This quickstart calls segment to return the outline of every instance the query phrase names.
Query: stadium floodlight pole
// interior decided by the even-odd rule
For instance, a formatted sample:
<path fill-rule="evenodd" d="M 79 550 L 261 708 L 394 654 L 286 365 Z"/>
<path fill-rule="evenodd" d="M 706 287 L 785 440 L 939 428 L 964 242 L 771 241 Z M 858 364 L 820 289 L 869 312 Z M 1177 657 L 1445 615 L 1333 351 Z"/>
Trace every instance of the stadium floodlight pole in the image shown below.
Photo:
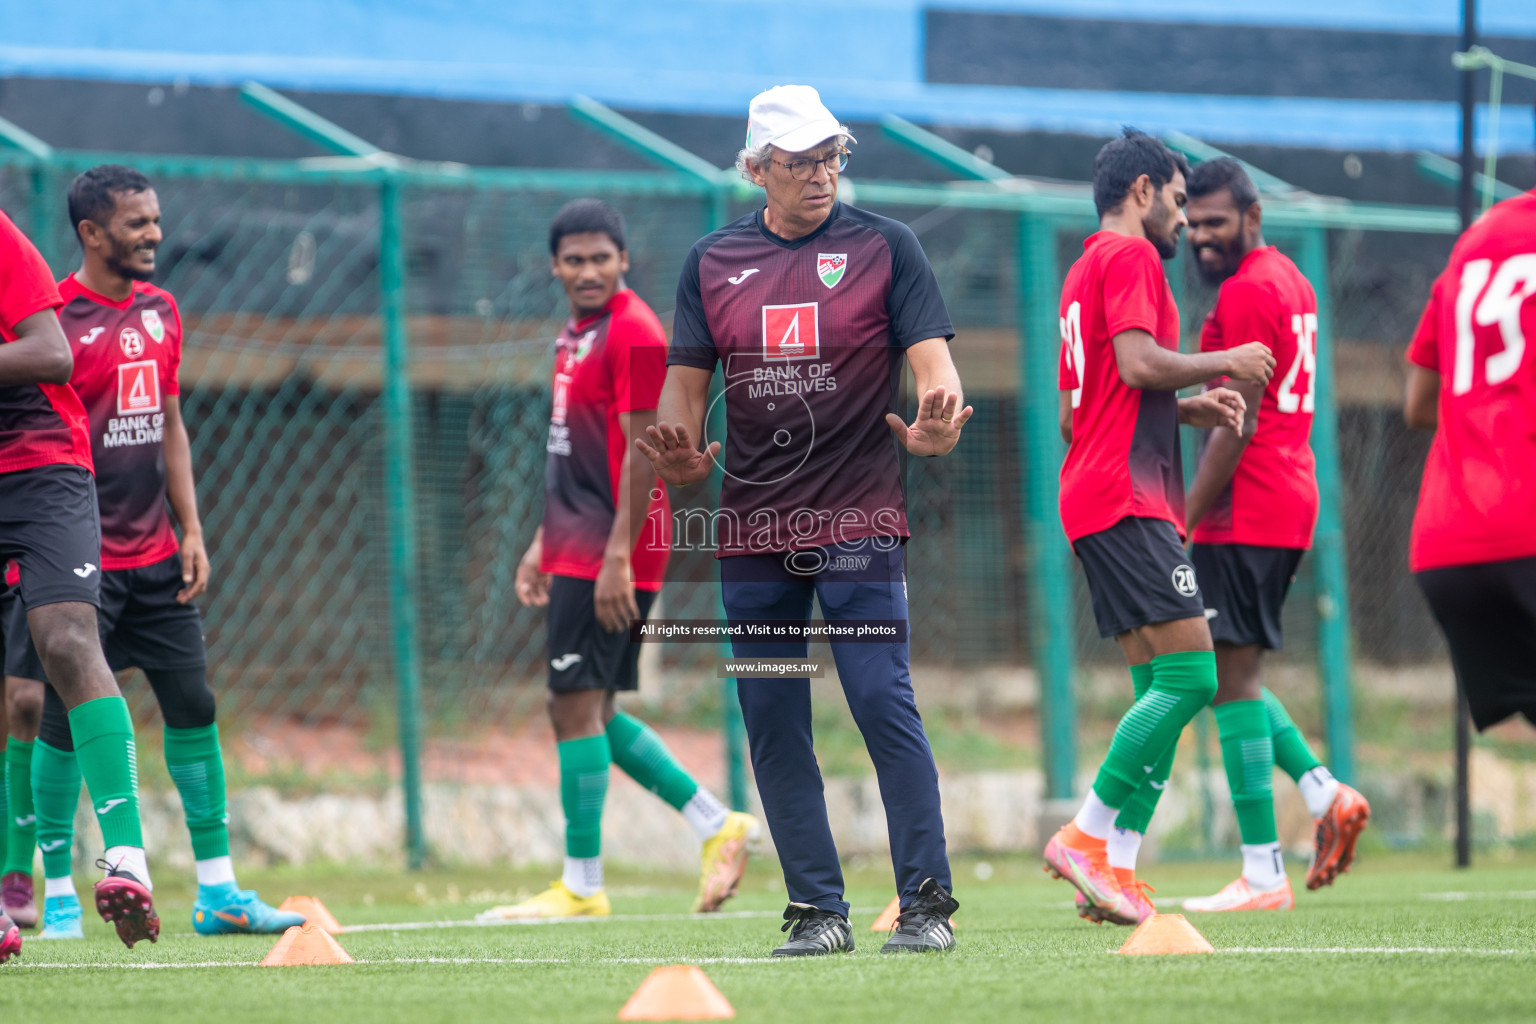
<path fill-rule="evenodd" d="M 1019 376 L 1023 410 L 1019 420 L 1020 450 L 1023 456 L 1025 531 L 1033 586 L 1029 596 L 1031 639 L 1039 686 L 1047 807 L 1041 824 L 1049 830 L 1059 824 L 1060 811 L 1070 818 L 1076 770 L 1076 713 L 1073 686 L 1076 635 L 1070 549 L 1062 529 L 1058 504 L 1059 471 L 1064 454 L 1058 421 L 1057 361 L 1060 344 L 1057 238 L 1060 221 L 1023 212 L 1016 217 L 1019 273 Z"/>
<path fill-rule="evenodd" d="M 1471 735 L 1469 706 L 1458 679 L 1456 686 L 1455 711 L 1455 740 L 1456 866 L 1464 869 L 1471 865 L 1471 827 L 1469 781 Z M 1458 205 L 1463 233 L 1471 226 L 1474 216 L 1475 126 L 1475 66 L 1460 66 L 1460 173 Z M 1463 0 L 1461 53 L 1470 53 L 1477 44 L 1476 15 L 1476 0 Z"/>
<path fill-rule="evenodd" d="M 1162 133 L 1162 140 L 1171 148 L 1197 163 L 1221 157 L 1229 157 L 1237 160 L 1261 192 L 1270 195 L 1293 195 L 1306 191 L 1197 138 L 1175 130 Z"/>
<path fill-rule="evenodd" d="M 1351 682 L 1353 663 L 1346 543 L 1341 512 L 1344 503 L 1338 429 L 1338 394 L 1332 313 L 1332 300 L 1326 228 L 1314 227 L 1301 231 L 1296 263 L 1312 285 L 1316 296 L 1318 329 L 1315 341 L 1314 419 L 1311 437 L 1319 495 L 1319 512 L 1313 544 L 1318 641 L 1317 657 L 1324 707 L 1324 722 L 1330 770 L 1346 784 L 1356 781 Z"/>
<path fill-rule="evenodd" d="M 895 141 L 966 179 L 988 181 L 998 183 L 1014 181 L 1014 176 L 990 161 L 984 160 L 945 139 L 898 116 L 889 114 L 882 117 L 879 123 L 883 133 Z"/>
<path fill-rule="evenodd" d="M 417 557 L 409 345 L 406 314 L 406 263 L 401 189 L 402 161 L 295 102 L 258 83 L 248 82 L 241 88 L 242 99 L 303 137 L 342 155 L 374 161 L 383 175 L 379 188 L 379 262 L 382 333 L 382 398 L 384 426 L 384 465 L 390 601 L 391 652 L 397 693 L 407 858 L 411 870 L 421 869 L 427 855 L 422 804 L 420 700 L 420 662 L 417 606 Z"/>
<path fill-rule="evenodd" d="M 1416 168 L 1422 177 L 1432 182 L 1458 190 L 1461 179 L 1461 168 L 1457 162 L 1427 151 L 1421 151 L 1416 156 Z M 1522 190 L 1502 180 L 1489 180 L 1480 172 L 1473 177 L 1474 189 L 1491 195 L 1496 202 L 1521 194 Z"/>
<path fill-rule="evenodd" d="M 0 118 L 0 142 L 29 155 L 33 159 L 29 173 L 30 195 L 29 212 L 29 237 L 47 261 L 53 262 L 52 235 L 48 228 L 54 208 L 51 173 L 55 150 L 41 139 L 5 118 Z"/>

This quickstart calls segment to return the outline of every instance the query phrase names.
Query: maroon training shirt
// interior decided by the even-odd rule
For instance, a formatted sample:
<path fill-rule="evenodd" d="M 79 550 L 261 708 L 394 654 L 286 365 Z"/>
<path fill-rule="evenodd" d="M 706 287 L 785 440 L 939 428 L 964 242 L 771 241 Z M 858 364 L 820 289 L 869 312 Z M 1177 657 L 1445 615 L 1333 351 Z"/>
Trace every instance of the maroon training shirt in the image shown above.
<path fill-rule="evenodd" d="M 679 284 L 673 342 L 667 362 L 710 370 L 724 363 L 727 431 L 717 553 L 723 556 L 807 549 L 874 536 L 908 536 L 897 444 L 883 416 L 895 411 L 904 349 L 927 338 L 953 338 L 953 328 L 934 274 L 914 234 L 904 224 L 837 202 L 820 228 L 805 237 L 786 241 L 767 230 L 760 210 L 706 236 L 690 251 Z"/>
<path fill-rule="evenodd" d="M 64 304 L 58 316 L 72 347 L 75 368 L 70 382 L 87 409 L 102 529 L 102 570 L 122 570 L 152 565 L 176 553 L 179 548 L 167 508 L 167 480 L 163 442 L 166 399 L 179 394 L 178 375 L 182 352 L 182 325 L 173 296 L 152 284 L 135 282 L 131 295 L 119 303 L 86 289 L 71 274 L 58 285 Z"/>

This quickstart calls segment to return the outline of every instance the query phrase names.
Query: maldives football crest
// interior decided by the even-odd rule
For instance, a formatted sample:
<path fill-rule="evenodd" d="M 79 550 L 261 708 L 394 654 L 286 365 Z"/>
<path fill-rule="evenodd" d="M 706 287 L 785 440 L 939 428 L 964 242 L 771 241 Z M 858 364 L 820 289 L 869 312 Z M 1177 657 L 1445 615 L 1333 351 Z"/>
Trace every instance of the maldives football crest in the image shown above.
<path fill-rule="evenodd" d="M 830 290 L 837 285 L 843 277 L 847 264 L 847 254 L 833 254 L 819 253 L 817 259 L 817 272 L 823 284 Z"/>
<path fill-rule="evenodd" d="M 154 341 L 158 343 L 162 342 L 165 332 L 162 319 L 156 310 L 146 308 L 141 313 L 141 320 L 146 330 Z"/>

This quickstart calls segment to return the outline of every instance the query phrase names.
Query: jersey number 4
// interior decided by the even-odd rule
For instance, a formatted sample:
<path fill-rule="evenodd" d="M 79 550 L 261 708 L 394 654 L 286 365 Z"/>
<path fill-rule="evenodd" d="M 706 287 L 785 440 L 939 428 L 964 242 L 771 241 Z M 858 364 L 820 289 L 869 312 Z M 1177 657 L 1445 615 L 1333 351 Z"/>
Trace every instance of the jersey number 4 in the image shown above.
<path fill-rule="evenodd" d="M 1502 349 L 1487 355 L 1483 363 L 1486 382 L 1490 387 L 1510 379 L 1521 365 L 1526 346 L 1521 320 L 1525 300 L 1536 293 L 1536 252 L 1509 257 L 1494 270 L 1494 261 L 1490 259 L 1470 260 L 1463 268 L 1455 310 L 1456 341 L 1451 393 L 1461 396 L 1472 389 L 1475 372 L 1476 352 L 1480 338 L 1485 352 L 1490 348 L 1494 331 L 1481 329 L 1496 326 Z"/>
<path fill-rule="evenodd" d="M 1291 316 L 1291 327 L 1296 339 L 1296 355 L 1293 363 L 1277 389 L 1276 400 L 1278 410 L 1283 413 L 1313 413 L 1316 372 L 1316 342 L 1318 326 L 1318 319 L 1315 313 L 1298 313 Z M 1299 376 L 1304 373 L 1306 378 L 1304 392 L 1296 390 Z"/>

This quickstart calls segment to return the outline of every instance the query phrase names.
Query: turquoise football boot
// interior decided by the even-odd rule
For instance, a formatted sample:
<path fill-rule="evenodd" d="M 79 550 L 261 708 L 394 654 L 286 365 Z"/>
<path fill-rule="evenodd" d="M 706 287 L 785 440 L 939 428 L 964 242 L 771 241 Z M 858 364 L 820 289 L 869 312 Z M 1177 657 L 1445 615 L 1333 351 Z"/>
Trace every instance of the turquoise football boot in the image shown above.
<path fill-rule="evenodd" d="M 79 939 L 84 938 L 82 924 L 82 907 L 77 897 L 72 894 L 67 896 L 47 897 L 44 902 L 43 928 L 41 933 L 34 938 L 38 941 L 61 939 Z"/>
<path fill-rule="evenodd" d="M 305 916 L 273 908 L 261 901 L 254 890 L 237 890 L 232 883 L 218 886 L 200 886 L 192 915 L 194 930 L 201 935 L 242 934 L 276 934 L 305 923 Z"/>

